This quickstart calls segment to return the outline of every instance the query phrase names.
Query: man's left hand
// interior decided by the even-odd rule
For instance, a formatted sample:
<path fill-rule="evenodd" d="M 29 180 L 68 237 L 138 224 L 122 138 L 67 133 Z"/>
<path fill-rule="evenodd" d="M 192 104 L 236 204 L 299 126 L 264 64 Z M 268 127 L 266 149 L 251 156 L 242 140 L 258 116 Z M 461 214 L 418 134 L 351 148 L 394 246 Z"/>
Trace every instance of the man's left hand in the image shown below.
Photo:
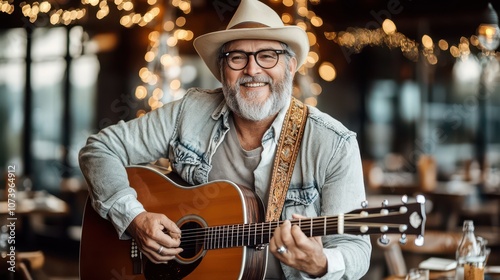
<path fill-rule="evenodd" d="M 320 277 L 326 274 L 328 266 L 327 258 L 323 251 L 323 247 L 321 237 L 307 237 L 298 225 L 292 225 L 290 221 L 286 219 L 280 226 L 275 229 L 273 236 L 271 240 L 269 249 L 275 257 L 285 264 L 308 274 L 313 277 Z M 306 217 L 294 214 L 292 219 L 301 219 Z M 286 251 L 279 250 L 280 248 L 285 250 Z"/>

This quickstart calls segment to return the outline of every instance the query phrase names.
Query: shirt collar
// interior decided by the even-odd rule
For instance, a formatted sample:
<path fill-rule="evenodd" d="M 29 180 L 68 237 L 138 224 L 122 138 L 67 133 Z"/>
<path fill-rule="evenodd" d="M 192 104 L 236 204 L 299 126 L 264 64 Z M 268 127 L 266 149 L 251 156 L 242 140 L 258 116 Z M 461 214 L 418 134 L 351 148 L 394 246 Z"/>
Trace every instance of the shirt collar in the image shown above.
<path fill-rule="evenodd" d="M 262 142 L 264 142 L 270 139 L 273 139 L 274 143 L 277 144 L 281 133 L 281 129 L 284 122 L 284 120 L 292 99 L 290 98 L 290 103 L 279 111 L 277 116 L 273 122 L 271 126 L 266 132 L 263 137 Z M 224 98 L 221 103 L 217 107 L 212 114 L 212 118 L 215 120 L 219 119 L 222 116 L 224 116 L 225 123 L 227 124 L 227 120 L 231 111 L 227 105 Z"/>

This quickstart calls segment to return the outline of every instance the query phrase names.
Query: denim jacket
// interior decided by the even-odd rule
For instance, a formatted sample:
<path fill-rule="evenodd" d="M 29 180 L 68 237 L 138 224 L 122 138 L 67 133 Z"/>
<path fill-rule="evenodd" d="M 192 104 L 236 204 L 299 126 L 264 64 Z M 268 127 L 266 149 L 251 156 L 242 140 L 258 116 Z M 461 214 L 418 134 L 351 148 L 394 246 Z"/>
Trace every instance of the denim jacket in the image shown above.
<path fill-rule="evenodd" d="M 124 166 L 155 161 L 160 158 L 168 158 L 174 170 L 189 184 L 202 184 L 208 181 L 212 156 L 229 130 L 228 119 L 230 111 L 225 102 L 221 89 L 207 90 L 193 88 L 181 99 L 170 103 L 141 117 L 127 122 L 121 121 L 115 125 L 110 126 L 91 136 L 80 152 L 80 167 L 89 185 L 93 208 L 103 217 L 111 221 L 122 239 L 130 238 L 125 231 L 129 224 L 137 215 L 145 210 L 137 199 L 135 190 L 129 186 Z M 365 193 L 359 149 L 355 134 L 347 129 L 340 122 L 310 106 L 302 142 L 286 197 L 281 219 L 288 219 L 295 213 L 310 217 L 338 215 L 359 208 L 365 197 Z M 368 236 L 343 234 L 322 237 L 325 254 L 328 260 L 328 274 L 318 279 L 359 279 L 368 271 L 371 252 L 371 244 Z M 256 191 L 265 189 L 269 185 L 273 160 L 282 123 L 286 112 L 286 107 L 280 113 L 262 139 L 263 150 L 261 163 L 254 172 Z M 309 279 L 308 275 L 282 264 L 283 271 L 287 279 Z"/>

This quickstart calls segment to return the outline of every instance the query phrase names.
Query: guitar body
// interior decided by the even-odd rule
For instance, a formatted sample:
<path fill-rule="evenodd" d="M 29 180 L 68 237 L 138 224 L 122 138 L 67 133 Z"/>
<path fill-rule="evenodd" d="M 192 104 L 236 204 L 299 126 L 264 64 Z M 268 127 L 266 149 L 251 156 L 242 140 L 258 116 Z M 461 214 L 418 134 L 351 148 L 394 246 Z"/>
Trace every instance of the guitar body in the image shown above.
<path fill-rule="evenodd" d="M 136 268 L 130 254 L 133 254 L 131 240 L 120 240 L 112 224 L 98 215 L 88 201 L 84 212 L 80 254 L 80 276 L 81 280 L 106 279 L 186 279 L 190 280 L 199 279 L 264 279 L 267 260 L 267 250 L 258 250 L 249 246 L 226 248 L 215 250 L 205 250 L 202 240 L 193 247 L 187 250 L 181 240 L 181 247 L 185 249 L 177 258 L 165 264 L 157 265 L 152 263 L 144 255 L 140 264 L 143 273 L 138 274 L 136 262 Z M 264 213 L 262 203 L 252 191 L 227 181 L 218 181 L 194 187 L 186 187 L 176 183 L 161 173 L 148 167 L 137 166 L 127 168 L 128 178 L 131 186 L 137 191 L 138 199 L 149 212 L 163 213 L 178 225 L 184 233 L 193 228 L 202 228 L 220 225 L 256 223 L 264 221 Z"/>

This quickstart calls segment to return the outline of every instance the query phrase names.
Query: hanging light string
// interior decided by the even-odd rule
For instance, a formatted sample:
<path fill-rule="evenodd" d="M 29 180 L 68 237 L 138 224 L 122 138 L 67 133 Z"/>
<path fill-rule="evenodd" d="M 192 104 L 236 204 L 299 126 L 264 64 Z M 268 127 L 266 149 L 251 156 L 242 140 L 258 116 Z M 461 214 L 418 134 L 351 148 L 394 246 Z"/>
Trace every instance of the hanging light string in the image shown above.
<path fill-rule="evenodd" d="M 50 25 L 64 25 L 75 24 L 86 19 L 86 17 L 94 16 L 100 20 L 105 19 L 113 9 L 120 13 L 119 23 L 123 26 L 129 28 L 136 26 L 143 27 L 152 25 L 156 27 L 160 21 L 163 26 L 150 34 L 150 47 L 145 55 L 147 66 L 140 70 L 139 75 L 144 85 L 136 87 L 136 95 L 138 99 L 147 98 L 153 90 L 151 88 L 162 83 L 158 66 L 152 65 L 162 64 L 164 69 L 179 66 L 180 57 L 176 54 L 169 57 L 165 48 L 171 48 L 170 53 L 176 53 L 178 40 L 191 41 L 194 36 L 193 31 L 182 28 L 186 23 L 185 15 L 191 13 L 191 2 L 184 0 L 156 0 L 139 1 L 135 0 L 81 0 L 79 7 L 62 7 L 53 0 L 31 1 L 23 1 L 16 7 L 13 0 L 0 0 L 0 11 L 11 15 L 16 8 L 20 8 L 23 14 L 30 22 L 34 23 L 42 18 L 49 19 Z M 392 49 L 399 49 L 405 57 L 415 62 L 422 58 L 429 64 L 434 65 L 438 63 L 440 54 L 447 53 L 456 58 L 465 58 L 471 53 L 471 47 L 475 47 L 484 53 L 484 49 L 479 42 L 478 36 L 474 35 L 467 37 L 463 36 L 455 46 L 444 39 L 435 40 L 429 35 L 423 35 L 420 41 L 410 38 L 398 31 L 394 22 L 387 18 L 379 29 L 374 29 L 351 27 L 343 31 L 323 31 L 325 38 L 349 50 L 353 53 L 359 53 L 367 46 L 377 46 Z M 305 30 L 309 39 L 311 49 L 304 65 L 298 72 L 296 84 L 294 88 L 294 95 L 309 104 L 315 106 L 317 102 L 317 97 L 322 91 L 320 84 L 315 81 L 315 75 L 312 69 L 317 69 L 318 76 L 323 80 L 329 82 L 336 78 L 336 69 L 333 63 L 322 59 L 319 52 L 320 47 L 316 33 L 323 28 L 324 20 L 313 11 L 314 6 L 320 3 L 320 0 L 262 0 L 277 4 L 282 4 L 285 8 L 280 17 L 285 24 L 295 24 Z M 167 19 L 164 15 L 170 13 L 165 9 L 180 11 L 182 15 L 175 17 L 175 13 Z M 171 83 L 172 89 L 180 89 L 180 82 L 174 79 Z M 163 103 L 159 97 L 158 102 L 147 102 L 152 104 L 150 108 L 156 108 Z M 499 52 L 493 51 L 487 51 L 488 55 L 500 57 Z M 169 95 L 163 95 L 164 100 Z"/>
<path fill-rule="evenodd" d="M 181 77 L 182 59 L 179 54 L 178 45 L 179 41 L 191 41 L 195 34 L 190 30 L 184 28 L 186 21 L 185 14 L 191 13 L 191 3 L 188 1 L 173 0 L 166 3 L 162 20 L 154 31 L 150 32 L 148 37 L 149 41 L 149 48 L 144 57 L 146 66 L 140 69 L 138 74 L 142 84 L 136 87 L 134 95 L 137 100 L 144 101 L 145 107 L 140 109 L 136 112 L 136 116 L 139 117 L 150 111 L 161 107 L 166 103 L 180 98 L 184 95 L 185 91 L 182 87 Z M 176 16 L 179 10 L 182 15 Z"/>
<path fill-rule="evenodd" d="M 11 14 L 13 13 L 15 8 L 13 4 L 13 0 L 0 0 L 0 12 L 7 13 L 7 14 Z"/>
<path fill-rule="evenodd" d="M 309 38 L 310 50 L 303 66 L 299 69 L 294 81 L 293 94 L 296 98 L 302 100 L 307 104 L 313 106 L 317 106 L 317 97 L 322 91 L 320 84 L 315 81 L 315 75 L 313 71 L 320 59 L 318 38 L 315 30 L 323 25 L 323 21 L 310 7 L 310 5 L 318 4 L 320 0 L 271 0 L 271 2 L 281 3 L 285 8 L 281 15 L 281 18 L 285 25 L 289 25 L 293 24 L 298 26 L 304 30 Z M 332 67 L 331 70 L 334 72 L 333 64 L 329 63 Z M 327 78 L 322 77 L 323 79 L 328 80 Z M 322 63 L 328 63 L 325 61 Z"/>
<path fill-rule="evenodd" d="M 437 54 L 443 52 L 449 52 L 452 57 L 457 58 L 465 57 L 471 54 L 471 46 L 476 47 L 479 51 L 483 51 L 479 43 L 477 35 L 472 35 L 468 38 L 464 36 L 460 37 L 459 42 L 455 45 L 451 45 L 446 39 L 432 39 L 430 35 L 424 34 L 421 39 L 420 44 L 415 40 L 409 38 L 396 30 L 396 26 L 392 20 L 386 19 L 380 28 L 376 29 L 360 28 L 349 28 L 345 31 L 333 32 L 325 32 L 325 37 L 339 45 L 348 49 L 354 53 L 359 53 L 367 46 L 384 46 L 390 49 L 399 49 L 405 57 L 415 62 L 418 61 L 421 54 L 429 64 L 434 65 L 438 63 L 438 58 Z M 499 56 L 499 52 L 492 52 L 493 55 Z"/>
<path fill-rule="evenodd" d="M 49 18 L 50 25 L 65 25 L 76 24 L 87 16 L 90 16 L 91 11 L 96 10 L 95 17 L 100 20 L 105 18 L 109 15 L 112 8 L 108 3 L 111 3 L 115 10 L 123 14 L 120 20 L 120 24 L 126 27 L 130 27 L 134 25 L 145 26 L 158 16 L 160 11 L 158 0 L 147 0 L 145 11 L 144 13 L 136 12 L 137 1 L 127 0 L 116 0 L 112 1 L 102 0 L 81 0 L 79 7 L 60 7 L 56 1 L 43 0 L 41 1 L 22 1 L 19 5 L 23 15 L 32 23 L 34 23 L 41 18 Z M 11 0 L 0 0 L 0 11 L 5 13 L 12 14 L 16 8 Z M 142 7 L 145 4 L 141 3 Z"/>

